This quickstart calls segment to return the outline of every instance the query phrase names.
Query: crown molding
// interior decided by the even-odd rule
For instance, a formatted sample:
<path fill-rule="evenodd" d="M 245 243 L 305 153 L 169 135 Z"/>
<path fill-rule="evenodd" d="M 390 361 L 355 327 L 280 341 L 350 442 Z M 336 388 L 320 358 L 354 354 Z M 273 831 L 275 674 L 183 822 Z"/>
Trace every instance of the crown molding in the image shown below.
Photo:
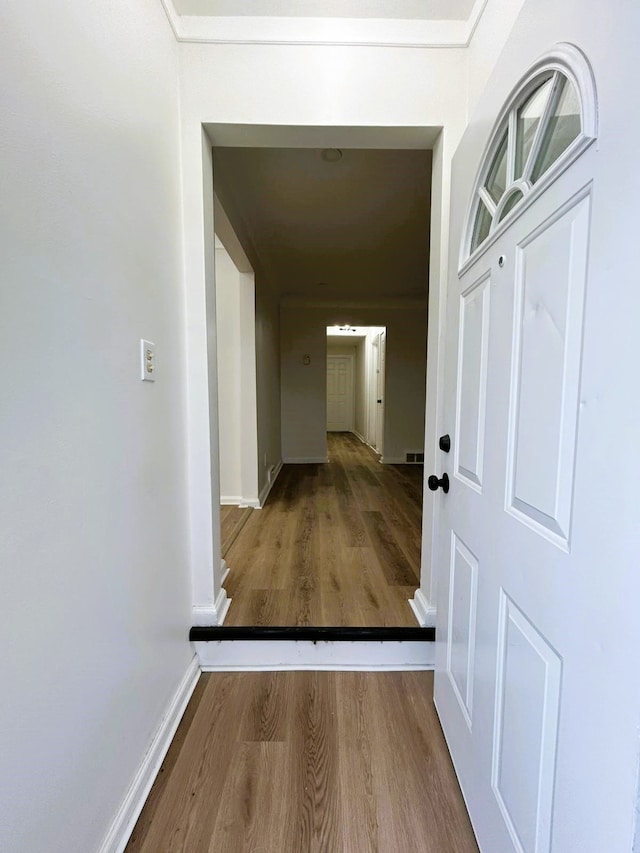
<path fill-rule="evenodd" d="M 467 48 L 489 0 L 476 0 L 468 20 L 446 20 L 440 21 L 389 19 L 315 18 L 227 16 L 182 16 L 177 14 L 172 0 L 160 0 L 177 41 L 183 43 L 209 44 L 322 46 L 421 48 Z"/>

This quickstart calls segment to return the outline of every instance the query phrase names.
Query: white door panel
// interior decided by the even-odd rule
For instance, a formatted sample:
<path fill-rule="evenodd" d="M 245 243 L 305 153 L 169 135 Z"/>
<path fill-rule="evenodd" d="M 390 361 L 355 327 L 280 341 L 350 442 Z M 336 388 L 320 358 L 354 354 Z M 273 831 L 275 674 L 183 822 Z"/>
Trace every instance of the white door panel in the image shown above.
<path fill-rule="evenodd" d="M 490 276 L 485 274 L 462 293 L 460 300 L 460 341 L 458 354 L 457 405 L 459 428 L 456 432 L 454 446 L 454 462 L 456 475 L 465 480 L 471 487 L 481 491 L 484 453 L 484 433 L 486 406 L 487 361 L 489 337 L 490 295 Z"/>
<path fill-rule="evenodd" d="M 581 640 L 572 633 L 570 617 L 573 589 L 572 539 L 581 534 L 572 522 L 575 469 L 581 462 L 578 442 L 584 305 L 589 255 L 590 188 L 589 177 L 589 151 L 509 227 L 449 291 L 447 311 L 446 428 L 453 435 L 450 493 L 441 497 L 440 565 L 449 567 L 441 576 L 438 604 L 439 670 L 436 676 L 436 702 L 483 853 L 551 853 L 555 796 L 569 796 L 570 768 L 577 753 L 586 747 L 578 738 L 561 736 L 571 721 L 563 719 L 568 666 Z"/>
<path fill-rule="evenodd" d="M 549 853 L 551 841 L 551 821 L 555 772 L 561 677 L 561 659 L 508 596 L 501 590 L 497 648 L 498 652 L 492 767 L 492 787 L 515 849 L 524 853 Z"/>
<path fill-rule="evenodd" d="M 447 673 L 461 710 L 470 732 L 472 727 L 473 701 L 473 690 L 475 655 L 478 571 L 479 567 L 478 560 L 457 535 L 452 530 L 451 548 L 450 583 L 451 587 L 448 618 Z"/>
<path fill-rule="evenodd" d="M 509 511 L 543 535 L 563 547 L 568 547 L 579 396 L 580 363 L 587 262 L 590 195 L 585 190 L 515 247 L 515 304 L 513 360 L 509 415 L 510 420 L 509 461 L 507 476 L 507 506 Z"/>

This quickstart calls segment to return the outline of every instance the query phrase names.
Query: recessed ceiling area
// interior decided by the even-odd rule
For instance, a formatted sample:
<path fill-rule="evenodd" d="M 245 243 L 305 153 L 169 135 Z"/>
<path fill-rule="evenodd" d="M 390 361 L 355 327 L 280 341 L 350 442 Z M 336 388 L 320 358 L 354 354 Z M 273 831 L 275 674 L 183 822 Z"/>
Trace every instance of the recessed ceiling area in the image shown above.
<path fill-rule="evenodd" d="M 373 298 L 425 298 L 428 290 L 431 171 L 431 150 L 340 149 L 340 159 L 323 158 L 323 149 L 301 148 L 238 148 L 214 147 L 214 189 L 260 281 L 261 274 L 280 295 L 331 300 L 369 300 Z"/>
<path fill-rule="evenodd" d="M 475 4 L 473 0 L 173 0 L 176 11 L 179 15 L 230 17 L 307 17 L 430 20 L 468 20 Z"/>

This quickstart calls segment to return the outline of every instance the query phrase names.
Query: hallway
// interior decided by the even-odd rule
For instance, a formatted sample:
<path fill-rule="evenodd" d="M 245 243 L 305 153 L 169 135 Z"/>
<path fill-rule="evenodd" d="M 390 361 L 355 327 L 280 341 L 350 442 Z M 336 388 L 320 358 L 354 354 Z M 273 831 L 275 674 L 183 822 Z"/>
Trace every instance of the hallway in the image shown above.
<path fill-rule="evenodd" d="M 477 853 L 477 847 L 432 702 L 433 676 L 431 672 L 377 673 L 335 672 L 249 673 L 203 674 L 127 847 L 125 853 L 209 853 L 254 853 Z"/>
<path fill-rule="evenodd" d="M 407 602 L 419 584 L 423 466 L 413 465 L 380 465 L 375 454 L 350 433 L 328 433 L 329 464 L 285 465 L 263 510 L 253 512 L 224 557 L 232 569 L 225 587 L 233 601 L 225 624 L 231 626 L 249 625 L 373 627 L 378 626 L 415 626 L 415 619 Z"/>

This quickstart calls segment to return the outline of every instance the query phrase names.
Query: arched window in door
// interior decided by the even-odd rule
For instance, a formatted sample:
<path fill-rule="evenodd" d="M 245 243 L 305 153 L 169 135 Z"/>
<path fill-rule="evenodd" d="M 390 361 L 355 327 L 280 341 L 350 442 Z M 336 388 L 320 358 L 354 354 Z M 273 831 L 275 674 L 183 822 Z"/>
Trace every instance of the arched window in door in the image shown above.
<path fill-rule="evenodd" d="M 465 266 L 492 242 L 492 236 L 502 231 L 511 220 L 570 164 L 596 137 L 597 111 L 595 86 L 591 70 L 583 54 L 572 45 L 562 44 L 538 61 L 513 90 L 498 119 L 483 157 L 467 218 L 460 258 L 461 266 Z"/>

